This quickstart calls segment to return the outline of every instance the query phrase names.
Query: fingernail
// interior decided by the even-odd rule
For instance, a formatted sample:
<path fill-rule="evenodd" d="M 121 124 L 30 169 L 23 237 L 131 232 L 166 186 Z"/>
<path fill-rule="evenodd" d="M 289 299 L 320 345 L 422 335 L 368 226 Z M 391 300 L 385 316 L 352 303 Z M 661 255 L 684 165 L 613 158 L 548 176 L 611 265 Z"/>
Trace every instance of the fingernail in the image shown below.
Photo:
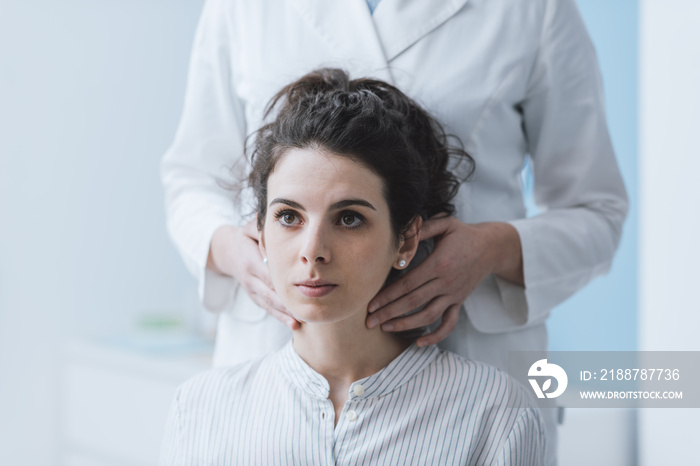
<path fill-rule="evenodd" d="M 371 317 L 368 322 L 368 326 L 369 328 L 373 328 L 377 326 L 379 322 L 377 318 L 375 317 Z"/>
<path fill-rule="evenodd" d="M 368 308 L 369 313 L 372 313 L 376 311 L 379 307 L 376 303 L 372 303 L 374 304 L 370 304 L 369 309 Z"/>
<path fill-rule="evenodd" d="M 394 325 L 389 323 L 382 325 L 382 330 L 387 331 L 391 331 L 394 329 Z"/>

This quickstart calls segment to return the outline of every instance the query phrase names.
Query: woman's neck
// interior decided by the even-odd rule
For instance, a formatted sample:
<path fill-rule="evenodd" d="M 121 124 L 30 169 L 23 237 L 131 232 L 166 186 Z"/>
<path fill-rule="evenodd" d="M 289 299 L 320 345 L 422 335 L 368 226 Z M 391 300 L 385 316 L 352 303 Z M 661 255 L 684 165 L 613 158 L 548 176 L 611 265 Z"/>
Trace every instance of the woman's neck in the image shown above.
<path fill-rule="evenodd" d="M 375 373 L 385 367 L 411 344 L 383 331 L 378 327 L 369 330 L 365 325 L 366 313 L 359 312 L 347 319 L 333 323 L 303 323 L 300 329 L 295 331 L 293 337 L 294 348 L 301 358 L 313 369 L 327 379 L 331 389 L 331 398 L 338 412 L 338 404 L 343 404 L 347 399 L 348 389 L 352 383 Z"/>

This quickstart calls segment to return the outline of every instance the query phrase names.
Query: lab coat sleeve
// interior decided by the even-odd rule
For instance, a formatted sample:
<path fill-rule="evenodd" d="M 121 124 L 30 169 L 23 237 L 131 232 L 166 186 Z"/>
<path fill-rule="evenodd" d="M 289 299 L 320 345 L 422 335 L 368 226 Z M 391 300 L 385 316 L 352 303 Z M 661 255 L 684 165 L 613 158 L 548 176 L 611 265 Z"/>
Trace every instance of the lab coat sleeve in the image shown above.
<path fill-rule="evenodd" d="M 535 200 L 542 213 L 536 217 L 511 221 L 519 234 L 522 246 L 525 288 L 496 278 L 504 308 L 509 309 L 526 309 L 521 322 L 494 319 L 498 324 L 482 330 L 492 332 L 512 330 L 520 326 L 543 322 L 552 308 L 565 300 L 596 276 L 607 272 L 620 239 L 622 227 L 628 208 L 628 200 L 606 126 L 602 87 L 595 51 L 573 0 L 547 0 L 540 44 L 530 76 L 526 98 L 522 103 L 523 123 L 533 167 Z"/>
<path fill-rule="evenodd" d="M 234 207 L 235 192 L 230 188 L 235 181 L 231 168 L 236 160 L 240 169 L 246 133 L 243 102 L 235 95 L 232 63 L 236 46 L 227 22 L 226 3 L 220 0 L 206 0 L 193 43 L 183 112 L 173 143 L 164 156 L 161 165 L 161 177 L 164 189 L 168 232 L 187 267 L 199 281 L 199 296 L 206 308 L 217 311 L 227 308 L 235 295 L 235 280 L 205 269 L 211 240 L 216 229 L 223 225 L 239 225 L 244 222 Z"/>

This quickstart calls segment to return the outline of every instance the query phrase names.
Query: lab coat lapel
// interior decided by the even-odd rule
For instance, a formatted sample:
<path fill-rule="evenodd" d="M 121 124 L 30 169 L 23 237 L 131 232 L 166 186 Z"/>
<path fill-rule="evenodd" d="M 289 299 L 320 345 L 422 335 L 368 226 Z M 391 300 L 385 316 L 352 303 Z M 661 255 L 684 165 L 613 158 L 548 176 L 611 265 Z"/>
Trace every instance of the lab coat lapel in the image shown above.
<path fill-rule="evenodd" d="M 440 26 L 464 6 L 468 0 L 381 0 L 374 13 L 374 24 L 384 51 L 385 58 L 389 62 L 424 36 Z"/>
<path fill-rule="evenodd" d="M 338 57 L 346 61 L 348 67 L 352 67 L 353 73 L 362 76 L 372 76 L 392 83 L 393 79 L 389 70 L 386 58 L 368 7 L 365 0 L 291 0 L 299 12 L 330 46 L 338 52 Z"/>

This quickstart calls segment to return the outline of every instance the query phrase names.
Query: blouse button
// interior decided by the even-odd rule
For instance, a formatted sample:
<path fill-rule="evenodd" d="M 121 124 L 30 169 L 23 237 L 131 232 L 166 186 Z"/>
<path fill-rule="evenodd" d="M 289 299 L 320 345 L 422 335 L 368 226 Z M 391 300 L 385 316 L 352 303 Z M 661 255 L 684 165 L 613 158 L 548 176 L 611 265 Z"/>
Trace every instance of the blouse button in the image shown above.
<path fill-rule="evenodd" d="M 355 386 L 353 390 L 354 394 L 359 397 L 363 395 L 365 391 L 365 389 L 361 384 L 360 386 L 359 384 Z"/>
<path fill-rule="evenodd" d="M 356 412 L 357 411 L 351 410 L 346 413 L 346 419 L 351 422 L 353 422 L 357 420 L 358 416 Z"/>

